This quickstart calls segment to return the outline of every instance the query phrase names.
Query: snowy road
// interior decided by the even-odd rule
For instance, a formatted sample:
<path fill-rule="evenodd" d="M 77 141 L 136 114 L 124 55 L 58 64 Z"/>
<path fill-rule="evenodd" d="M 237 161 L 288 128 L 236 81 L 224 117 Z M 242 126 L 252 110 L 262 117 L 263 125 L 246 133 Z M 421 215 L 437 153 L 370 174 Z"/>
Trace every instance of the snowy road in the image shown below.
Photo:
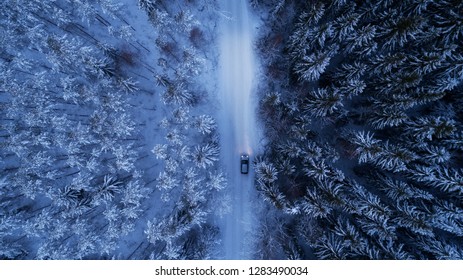
<path fill-rule="evenodd" d="M 248 175 L 241 175 L 239 157 L 243 152 L 249 154 L 251 162 L 253 158 L 253 152 L 257 148 L 258 138 L 255 115 L 255 102 L 252 98 L 253 80 L 255 76 L 255 67 L 252 43 L 253 22 L 251 21 L 246 0 L 220 0 L 223 16 L 221 23 L 220 56 L 220 84 L 221 116 L 218 118 L 221 136 L 222 163 L 228 174 L 228 180 L 232 202 L 232 212 L 226 217 L 223 240 L 224 242 L 226 259 L 250 259 L 249 233 L 251 228 L 252 210 L 250 206 L 250 199 L 254 191 L 252 170 Z"/>

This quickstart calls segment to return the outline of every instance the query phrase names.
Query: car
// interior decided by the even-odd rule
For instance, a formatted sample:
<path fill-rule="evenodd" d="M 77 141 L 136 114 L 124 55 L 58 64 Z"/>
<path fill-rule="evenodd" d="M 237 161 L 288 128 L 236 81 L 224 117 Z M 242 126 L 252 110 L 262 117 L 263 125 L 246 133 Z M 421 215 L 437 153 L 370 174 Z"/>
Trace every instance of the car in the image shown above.
<path fill-rule="evenodd" d="M 248 174 L 249 170 L 249 156 L 246 154 L 242 154 L 240 157 L 240 168 L 241 174 Z"/>

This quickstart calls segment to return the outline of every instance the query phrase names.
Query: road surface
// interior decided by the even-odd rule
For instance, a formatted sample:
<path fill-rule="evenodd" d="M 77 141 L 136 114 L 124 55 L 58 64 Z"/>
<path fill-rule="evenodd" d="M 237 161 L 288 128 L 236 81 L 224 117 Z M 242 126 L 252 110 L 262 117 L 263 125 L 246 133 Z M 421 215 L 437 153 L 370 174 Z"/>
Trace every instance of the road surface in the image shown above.
<path fill-rule="evenodd" d="M 250 199 L 254 191 L 253 180 L 253 172 L 251 167 L 249 174 L 245 175 L 240 174 L 240 154 L 245 153 L 249 154 L 252 162 L 258 141 L 255 113 L 255 100 L 253 100 L 253 82 L 255 75 L 255 64 L 252 45 L 253 37 L 252 33 L 254 26 L 249 13 L 247 0 L 220 0 L 220 9 L 223 16 L 221 20 L 219 81 L 221 108 L 219 120 L 221 143 L 222 163 L 228 174 L 228 184 L 232 201 L 232 212 L 225 217 L 225 225 L 223 237 L 223 241 L 225 248 L 225 259 L 249 259 L 251 247 L 249 235 L 251 228 L 252 210 L 250 206 Z"/>

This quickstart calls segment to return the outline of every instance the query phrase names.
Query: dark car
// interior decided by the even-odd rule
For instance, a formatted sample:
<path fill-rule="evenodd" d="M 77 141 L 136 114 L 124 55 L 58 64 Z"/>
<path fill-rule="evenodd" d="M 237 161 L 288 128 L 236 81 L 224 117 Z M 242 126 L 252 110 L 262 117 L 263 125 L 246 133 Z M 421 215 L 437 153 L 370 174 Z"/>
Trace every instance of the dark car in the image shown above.
<path fill-rule="evenodd" d="M 246 154 L 242 154 L 240 158 L 240 169 L 242 174 L 248 174 L 249 170 L 249 156 Z"/>

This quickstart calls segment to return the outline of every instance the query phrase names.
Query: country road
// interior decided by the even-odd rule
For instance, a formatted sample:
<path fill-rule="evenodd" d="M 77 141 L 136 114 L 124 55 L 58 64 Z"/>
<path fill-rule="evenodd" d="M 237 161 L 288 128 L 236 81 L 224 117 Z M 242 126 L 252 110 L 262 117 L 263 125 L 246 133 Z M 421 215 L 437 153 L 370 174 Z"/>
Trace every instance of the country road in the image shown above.
<path fill-rule="evenodd" d="M 221 22 L 219 82 L 221 107 L 220 115 L 218 119 L 220 128 L 221 140 L 222 163 L 228 175 L 228 182 L 233 210 L 226 217 L 223 239 L 225 250 L 225 259 L 249 259 L 250 246 L 248 237 L 251 229 L 252 210 L 250 206 L 250 199 L 254 191 L 253 180 L 253 171 L 246 175 L 240 174 L 240 154 L 245 153 L 249 154 L 252 162 L 253 155 L 257 148 L 258 136 L 255 115 L 255 105 L 256 101 L 252 99 L 253 82 L 255 75 L 255 63 L 253 53 L 252 38 L 253 24 L 249 13 L 247 0 L 220 0 L 222 16 Z"/>

